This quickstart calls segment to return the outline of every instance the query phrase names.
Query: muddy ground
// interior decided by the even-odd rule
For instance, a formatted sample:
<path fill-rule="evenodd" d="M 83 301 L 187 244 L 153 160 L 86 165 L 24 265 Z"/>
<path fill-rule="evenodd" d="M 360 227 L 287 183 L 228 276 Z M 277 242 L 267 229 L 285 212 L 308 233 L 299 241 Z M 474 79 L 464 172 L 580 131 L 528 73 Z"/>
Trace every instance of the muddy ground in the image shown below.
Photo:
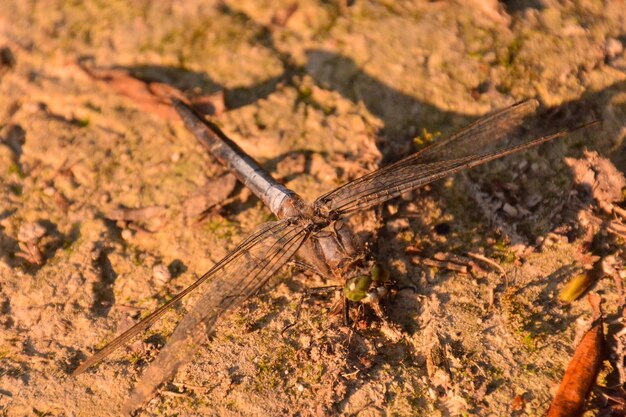
<path fill-rule="evenodd" d="M 596 151 L 621 171 L 626 170 L 626 6 L 623 1 L 465 1 L 461 2 L 391 1 L 61 1 L 3 1 L 0 7 L 0 379 L 0 416 L 116 416 L 144 367 L 164 343 L 187 303 L 100 365 L 75 379 L 68 374 L 87 356 L 196 279 L 257 225 L 271 218 L 271 213 L 239 186 L 216 180 L 225 174 L 177 120 L 151 113 L 81 68 L 121 68 L 144 80 L 168 83 L 192 96 L 210 96 L 218 114 L 214 118 L 242 147 L 308 200 L 387 161 L 395 160 L 489 112 L 533 96 L 549 111 L 543 122 L 572 126 L 596 116 L 602 123 L 554 143 L 441 182 L 384 205 L 365 226 L 379 233 L 372 252 L 404 290 L 389 304 L 389 315 L 405 334 L 400 340 L 391 340 L 375 317 L 365 312 L 356 332 L 343 327 L 340 317 L 327 314 L 337 300 L 334 293 L 316 292 L 300 300 L 304 289 L 335 283 L 288 265 L 261 292 L 233 315 L 139 414 L 144 415 L 530 415 L 544 414 L 592 314 L 584 297 L 567 305 L 558 300 L 561 289 L 589 263 L 589 256 L 612 256 L 619 269 L 623 239 L 603 229 L 589 237 L 589 221 L 581 222 L 581 211 L 608 223 L 614 218 L 572 172 L 586 150 Z M 460 256 L 476 252 L 498 263 L 505 273 L 484 263 L 470 275 L 423 264 L 440 252 Z M 608 338 L 611 351 L 588 402 L 588 415 L 598 415 L 607 403 L 601 387 L 620 385 L 615 339 Z M 619 332 L 619 280 L 600 274 L 591 288 L 603 297 L 606 320 Z M 119 208 L 153 208 L 132 219 L 115 218 Z M 227 202 L 213 207 L 201 196 L 218 194 Z"/>

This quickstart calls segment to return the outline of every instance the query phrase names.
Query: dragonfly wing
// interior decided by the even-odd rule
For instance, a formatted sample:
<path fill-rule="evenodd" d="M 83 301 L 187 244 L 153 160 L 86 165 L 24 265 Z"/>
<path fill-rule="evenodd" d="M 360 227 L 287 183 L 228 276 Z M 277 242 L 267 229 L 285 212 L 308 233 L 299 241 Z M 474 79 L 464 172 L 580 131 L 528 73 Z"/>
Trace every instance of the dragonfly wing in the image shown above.
<path fill-rule="evenodd" d="M 193 283 L 132 327 L 109 343 L 103 348 L 90 357 L 73 371 L 72 375 L 76 376 L 102 360 L 140 333 L 148 328 L 168 311 L 179 301 L 209 279 L 213 279 L 215 275 L 219 273 L 229 264 L 237 261 L 255 246 L 263 244 L 262 242 L 270 235 L 279 235 L 289 225 L 290 219 L 278 222 L 269 222 L 265 223 L 258 228 L 226 256 L 215 265 L 207 272 Z"/>
<path fill-rule="evenodd" d="M 366 209 L 396 197 L 407 191 L 420 187 L 442 178 L 458 172 L 538 145 L 567 134 L 570 130 L 566 130 L 543 136 L 534 135 L 523 128 L 524 118 L 535 110 L 538 104 L 534 99 L 519 103 L 490 115 L 486 116 L 449 137 L 434 144 L 424 150 L 348 183 L 328 193 L 316 200 L 315 206 L 326 211 L 331 211 L 339 216 Z"/>
<path fill-rule="evenodd" d="M 148 366 L 129 401 L 124 405 L 125 411 L 129 412 L 142 405 L 158 385 L 172 376 L 178 368 L 194 354 L 200 342 L 214 326 L 217 321 L 231 312 L 249 297 L 255 294 L 274 273 L 292 257 L 308 237 L 309 232 L 308 228 L 290 218 L 271 224 L 255 235 L 259 237 L 254 244 L 230 255 L 228 262 L 221 264 L 213 273 L 212 279 L 203 286 L 202 295 L 192 308 L 183 318 L 155 360 Z"/>

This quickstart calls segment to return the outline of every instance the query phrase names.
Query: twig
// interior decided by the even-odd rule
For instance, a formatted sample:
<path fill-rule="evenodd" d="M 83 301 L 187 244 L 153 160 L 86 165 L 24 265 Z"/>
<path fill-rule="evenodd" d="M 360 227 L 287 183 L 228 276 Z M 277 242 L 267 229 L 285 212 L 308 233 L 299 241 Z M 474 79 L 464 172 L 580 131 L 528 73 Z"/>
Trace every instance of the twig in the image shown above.
<path fill-rule="evenodd" d="M 506 274 L 504 269 L 496 262 L 480 254 L 471 252 L 467 252 L 467 256 L 483 262 L 491 266 L 500 272 L 501 276 L 505 276 Z"/>
<path fill-rule="evenodd" d="M 467 266 L 458 264 L 453 262 L 441 261 L 436 260 L 427 258 L 420 259 L 412 258 L 411 262 L 417 265 L 422 264 L 427 266 L 434 267 L 441 269 L 445 269 L 465 274 L 467 274 L 468 270 Z"/>

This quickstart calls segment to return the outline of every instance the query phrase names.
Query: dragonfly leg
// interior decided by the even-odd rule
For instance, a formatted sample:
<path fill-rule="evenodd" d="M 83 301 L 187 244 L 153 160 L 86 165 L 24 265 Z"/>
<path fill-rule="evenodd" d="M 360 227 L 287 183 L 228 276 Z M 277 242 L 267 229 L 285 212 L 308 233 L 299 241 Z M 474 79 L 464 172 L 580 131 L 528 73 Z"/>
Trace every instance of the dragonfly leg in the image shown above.
<path fill-rule="evenodd" d="M 281 336 L 283 336 L 285 332 L 296 325 L 299 321 L 302 310 L 302 306 L 305 298 L 312 294 L 310 293 L 332 290 L 336 291 L 339 287 L 335 285 L 329 286 L 315 287 L 309 288 L 304 290 L 301 295 L 296 309 L 296 317 L 293 322 L 289 323 L 281 330 Z"/>
<path fill-rule="evenodd" d="M 350 301 L 346 296 L 342 297 L 342 305 L 344 325 L 350 328 L 351 323 L 350 316 Z"/>
<path fill-rule="evenodd" d="M 390 292 L 390 289 L 383 287 L 379 287 L 368 293 L 367 297 L 362 302 L 368 306 L 369 306 L 381 323 L 380 331 L 391 340 L 396 342 L 403 338 L 403 333 L 399 326 L 390 320 L 382 305 L 384 299 L 388 297 Z"/>

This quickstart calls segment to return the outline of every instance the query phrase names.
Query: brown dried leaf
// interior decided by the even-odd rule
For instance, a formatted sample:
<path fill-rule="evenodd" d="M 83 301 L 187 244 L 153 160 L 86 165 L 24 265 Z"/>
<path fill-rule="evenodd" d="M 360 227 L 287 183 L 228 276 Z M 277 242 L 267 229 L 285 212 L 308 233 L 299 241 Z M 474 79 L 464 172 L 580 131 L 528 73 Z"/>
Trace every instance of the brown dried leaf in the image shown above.
<path fill-rule="evenodd" d="M 120 69 L 99 69 L 91 68 L 85 70 L 93 79 L 105 82 L 107 86 L 117 93 L 128 97 L 134 101 L 142 110 L 153 113 L 170 120 L 178 120 L 178 115 L 171 105 L 162 96 L 154 94 L 150 89 L 148 84 L 131 76 L 126 70 Z"/>
<path fill-rule="evenodd" d="M 574 301 L 584 293 L 595 281 L 588 270 L 582 273 L 574 276 L 562 289 L 559 294 L 559 298 L 562 302 L 566 303 L 570 303 Z"/>
<path fill-rule="evenodd" d="M 588 394 L 595 380 L 603 360 L 604 352 L 604 338 L 602 320 L 600 309 L 600 297 L 596 294 L 589 294 L 589 301 L 594 311 L 595 320 L 593 326 L 585 335 L 576 350 L 569 364 L 558 390 L 547 412 L 547 417 L 572 417 L 582 415 L 584 405 Z"/>
<path fill-rule="evenodd" d="M 44 260 L 41 252 L 35 242 L 18 242 L 18 245 L 21 250 L 14 255 L 17 257 L 21 257 L 27 262 L 34 265 L 42 265 Z"/>
<path fill-rule="evenodd" d="M 523 410 L 525 405 L 525 401 L 523 395 L 516 395 L 513 400 L 511 407 L 512 411 L 519 411 Z"/>
<path fill-rule="evenodd" d="M 626 225 L 619 221 L 613 220 L 612 220 L 608 222 L 607 228 L 606 230 L 611 233 L 619 236 L 623 238 L 626 238 Z"/>
<path fill-rule="evenodd" d="M 181 91 L 170 85 L 157 82 L 147 82 L 133 77 L 127 70 L 117 69 L 84 68 L 85 72 L 94 79 L 105 82 L 112 90 L 133 100 L 143 111 L 150 112 L 169 120 L 179 120 L 178 114 L 171 105 L 170 98 L 175 97 L 189 104 L 196 110 L 202 114 L 218 115 L 225 110 L 224 97 L 222 92 L 201 96 L 188 100 Z"/>

